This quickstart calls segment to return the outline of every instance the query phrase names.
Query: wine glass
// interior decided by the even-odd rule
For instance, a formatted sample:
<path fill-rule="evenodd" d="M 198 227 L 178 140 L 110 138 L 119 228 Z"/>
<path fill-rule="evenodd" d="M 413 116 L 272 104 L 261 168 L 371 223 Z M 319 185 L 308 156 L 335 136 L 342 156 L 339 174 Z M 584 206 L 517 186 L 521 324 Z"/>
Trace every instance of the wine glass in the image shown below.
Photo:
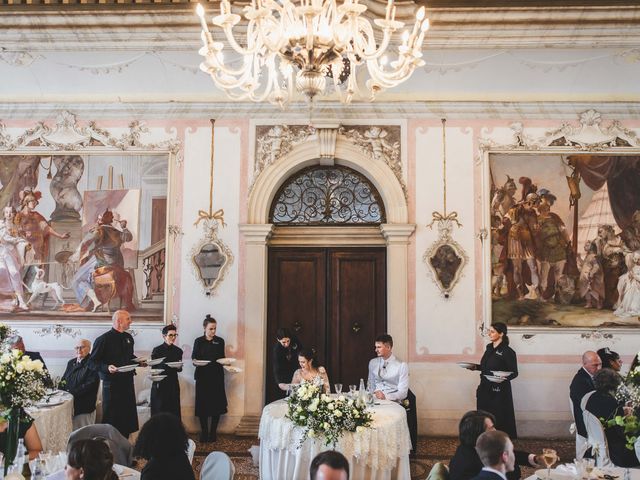
<path fill-rule="evenodd" d="M 551 466 L 557 462 L 558 460 L 557 452 L 553 449 L 543 448 L 543 460 L 547 468 L 547 479 L 550 479 L 550 470 Z"/>
<path fill-rule="evenodd" d="M 340 383 L 335 383 L 334 385 L 336 394 L 339 395 L 341 394 L 343 385 Z"/>
<path fill-rule="evenodd" d="M 358 386 L 354 384 L 350 384 L 352 385 L 349 385 L 349 393 L 352 398 L 355 398 Z"/>
<path fill-rule="evenodd" d="M 586 474 L 586 478 L 589 479 L 594 468 L 595 464 L 595 459 L 591 458 L 587 458 L 583 459 L 584 470 Z"/>

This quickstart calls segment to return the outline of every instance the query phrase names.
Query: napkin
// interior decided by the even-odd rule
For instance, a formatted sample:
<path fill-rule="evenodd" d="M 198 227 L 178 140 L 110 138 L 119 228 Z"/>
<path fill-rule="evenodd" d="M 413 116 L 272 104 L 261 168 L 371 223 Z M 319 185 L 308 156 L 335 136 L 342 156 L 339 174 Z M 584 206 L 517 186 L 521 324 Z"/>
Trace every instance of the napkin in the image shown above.
<path fill-rule="evenodd" d="M 572 464 L 564 464 L 558 465 L 555 469 L 555 471 L 562 474 L 566 474 L 570 475 L 577 476 L 578 472 L 577 468 L 575 464 L 571 463 Z"/>

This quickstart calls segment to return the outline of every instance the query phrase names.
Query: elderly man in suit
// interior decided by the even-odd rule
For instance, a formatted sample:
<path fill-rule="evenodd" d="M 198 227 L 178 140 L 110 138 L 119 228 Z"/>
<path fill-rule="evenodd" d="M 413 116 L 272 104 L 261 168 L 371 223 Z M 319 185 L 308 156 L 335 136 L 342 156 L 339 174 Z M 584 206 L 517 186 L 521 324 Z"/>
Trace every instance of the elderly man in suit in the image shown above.
<path fill-rule="evenodd" d="M 582 414 L 581 401 L 585 394 L 594 390 L 593 375 L 602 368 L 602 361 L 596 352 L 592 351 L 585 351 L 582 356 L 582 366 L 575 375 L 570 385 L 570 397 L 572 404 L 577 434 L 576 441 L 576 458 L 581 459 L 587 450 L 587 433 Z"/>
<path fill-rule="evenodd" d="M 476 450 L 484 466 L 480 472 L 471 480 L 507 480 L 506 473 L 514 470 L 515 461 L 515 457 L 512 443 L 508 435 L 500 431 L 494 430 L 485 432 L 479 436 L 476 442 Z"/>
<path fill-rule="evenodd" d="M 90 367 L 89 360 L 89 355 L 91 348 L 91 344 L 89 340 L 85 339 L 80 339 L 75 346 L 76 357 L 69 360 L 62 378 L 63 382 L 61 389 L 66 390 L 74 396 L 74 406 L 73 429 L 76 430 L 81 427 L 95 423 L 97 394 L 100 380 L 97 372 Z"/>

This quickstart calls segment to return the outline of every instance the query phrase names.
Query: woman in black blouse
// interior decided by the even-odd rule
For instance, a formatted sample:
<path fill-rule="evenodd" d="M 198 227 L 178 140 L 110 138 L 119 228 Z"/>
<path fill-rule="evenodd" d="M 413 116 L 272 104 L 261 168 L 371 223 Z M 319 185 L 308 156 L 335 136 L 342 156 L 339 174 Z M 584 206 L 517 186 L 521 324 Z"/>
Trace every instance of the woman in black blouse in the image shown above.
<path fill-rule="evenodd" d="M 193 348 L 192 359 L 197 360 L 209 360 L 209 364 L 202 366 L 195 365 L 196 394 L 195 399 L 195 414 L 199 418 L 201 426 L 200 442 L 212 441 L 216 442 L 216 432 L 220 416 L 227 412 L 227 401 L 224 380 L 224 369 L 216 360 L 220 359 L 225 357 L 225 343 L 223 339 L 215 335 L 217 326 L 217 321 L 208 314 L 203 322 L 204 335 L 195 339 Z M 209 418 L 212 423 L 209 427 Z"/>
<path fill-rule="evenodd" d="M 161 412 L 169 412 L 181 419 L 180 390 L 178 378 L 178 372 L 182 371 L 182 367 L 176 368 L 171 367 L 165 364 L 173 362 L 182 362 L 183 350 L 175 345 L 177 337 L 177 327 L 172 324 L 165 326 L 162 330 L 162 335 L 165 343 L 153 348 L 151 359 L 164 358 L 163 362 L 155 368 L 161 368 L 164 370 L 162 374 L 167 376 L 162 380 L 157 382 L 153 382 L 151 390 L 151 414 L 154 415 Z"/>
<path fill-rule="evenodd" d="M 481 381 L 477 391 L 477 409 L 492 413 L 496 418 L 495 428 L 508 434 L 512 440 L 517 438 L 517 433 L 511 385 L 511 380 L 516 378 L 518 374 L 517 359 L 515 351 L 509 347 L 509 340 L 507 334 L 507 325 L 501 322 L 496 322 L 489 328 L 488 335 L 491 342 L 487 346 L 479 367 L 481 371 Z M 509 375 L 499 378 L 494 375 L 495 371 L 510 372 Z"/>

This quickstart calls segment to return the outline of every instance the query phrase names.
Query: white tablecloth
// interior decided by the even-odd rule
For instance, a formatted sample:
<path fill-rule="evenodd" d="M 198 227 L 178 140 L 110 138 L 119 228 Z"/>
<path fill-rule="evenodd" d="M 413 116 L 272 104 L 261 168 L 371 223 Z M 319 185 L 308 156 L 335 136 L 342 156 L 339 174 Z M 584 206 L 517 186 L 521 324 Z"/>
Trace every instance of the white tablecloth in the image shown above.
<path fill-rule="evenodd" d="M 335 449 L 345 455 L 350 464 L 350 479 L 355 480 L 404 480 L 410 478 L 409 452 L 412 446 L 406 420 L 406 413 L 403 407 L 393 402 L 383 401 L 373 408 L 373 426 L 360 433 L 347 432 L 340 439 Z M 298 448 L 304 431 L 285 418 L 287 407 L 286 401 L 279 400 L 264 407 L 261 419 L 259 432 L 260 444 L 260 478 L 264 480 L 297 479 L 304 480 L 308 479 L 310 462 L 320 452 L 331 449 L 325 446 L 323 439 L 307 439 L 302 446 Z"/>
<path fill-rule="evenodd" d="M 140 472 L 128 467 L 126 467 L 119 465 L 115 465 L 114 469 L 119 475 L 119 480 L 140 480 L 141 476 Z M 45 480 L 65 480 L 66 478 L 64 470 L 51 474 L 47 475 Z"/>
<path fill-rule="evenodd" d="M 601 479 L 601 472 L 618 478 L 616 480 L 625 480 L 625 468 L 614 467 L 610 468 L 602 467 L 604 468 L 596 467 L 592 473 L 591 478 L 593 480 Z M 572 470 L 562 467 L 559 470 L 551 469 L 551 480 L 565 480 L 570 477 L 566 474 Z M 640 480 L 640 469 L 636 468 L 628 469 L 629 473 L 629 480 Z M 538 480 L 538 478 L 535 474 L 525 479 L 526 480 Z M 546 469 L 544 472 L 544 476 L 546 479 Z M 594 475 L 595 472 L 598 475 Z"/>
<path fill-rule="evenodd" d="M 66 450 L 68 438 L 72 431 L 73 403 L 73 397 L 70 393 L 64 392 L 57 392 L 53 399 L 60 398 L 63 402 L 57 405 L 38 407 L 31 407 L 26 409 L 28 414 L 34 418 L 36 427 L 43 446 L 44 451 L 60 452 Z"/>

